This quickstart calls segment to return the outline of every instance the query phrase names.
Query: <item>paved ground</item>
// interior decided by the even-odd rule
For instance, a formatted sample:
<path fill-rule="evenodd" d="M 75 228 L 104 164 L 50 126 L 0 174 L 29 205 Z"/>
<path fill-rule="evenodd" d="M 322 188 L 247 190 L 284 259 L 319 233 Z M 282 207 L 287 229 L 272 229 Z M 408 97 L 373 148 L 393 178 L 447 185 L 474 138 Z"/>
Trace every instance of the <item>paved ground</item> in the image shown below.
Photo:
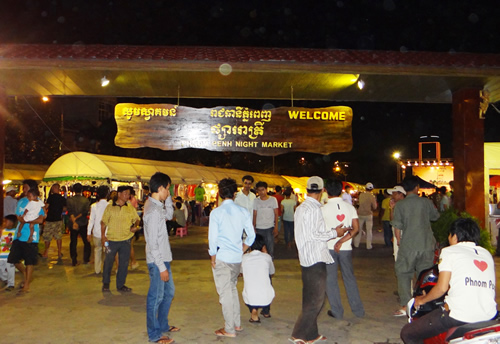
<path fill-rule="evenodd" d="M 0 343 L 147 343 L 146 324 L 146 298 L 149 282 L 144 256 L 144 242 L 142 238 L 135 246 L 140 265 L 137 270 L 129 272 L 127 283 L 134 291 L 129 294 L 121 294 L 112 289 L 111 293 L 102 294 L 101 289 L 101 276 L 94 275 L 93 266 L 83 265 L 72 267 L 68 251 L 69 239 L 67 234 L 64 238 L 64 265 L 56 265 L 56 251 L 51 246 L 50 259 L 40 262 L 35 271 L 35 279 L 31 287 L 31 292 L 23 296 L 16 296 L 16 292 L 0 291 Z M 294 252 L 287 252 L 283 244 L 278 245 L 275 262 L 276 274 L 273 280 L 276 296 L 271 308 L 272 318 L 262 320 L 262 324 L 256 325 L 248 323 L 249 313 L 243 303 L 241 308 L 243 331 L 237 338 L 218 338 L 212 333 L 224 324 L 214 285 L 207 252 L 207 227 L 191 227 L 189 236 L 182 238 L 176 237 L 171 240 L 174 257 L 172 266 L 176 292 L 170 315 L 171 324 L 180 327 L 181 331 L 171 335 L 179 343 L 286 343 L 300 310 L 301 300 L 301 281 L 300 268 Z M 382 246 L 382 234 L 375 231 L 374 250 L 368 251 L 363 248 L 354 250 L 355 271 L 367 315 L 361 319 L 355 317 L 350 311 L 343 292 L 342 296 L 346 307 L 344 320 L 335 320 L 326 315 L 326 307 L 322 310 L 319 320 L 320 333 L 328 337 L 327 343 L 400 343 L 399 332 L 406 319 L 391 316 L 398 305 L 393 293 L 396 288 L 391 251 Z M 241 293 L 242 281 L 238 285 Z"/>

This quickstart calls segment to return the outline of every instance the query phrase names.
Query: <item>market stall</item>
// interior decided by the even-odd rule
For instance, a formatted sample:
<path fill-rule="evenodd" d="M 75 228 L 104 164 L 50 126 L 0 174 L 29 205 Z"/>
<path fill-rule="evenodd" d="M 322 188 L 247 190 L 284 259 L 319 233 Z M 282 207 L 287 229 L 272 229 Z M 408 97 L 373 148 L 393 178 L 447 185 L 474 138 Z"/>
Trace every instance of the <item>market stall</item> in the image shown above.
<path fill-rule="evenodd" d="M 500 199 L 500 190 L 494 183 L 496 176 L 500 176 L 500 143 L 496 142 L 492 143 L 484 143 L 484 190 L 485 204 L 489 205 L 486 210 L 486 219 L 489 219 L 488 224 L 489 229 L 492 242 L 495 246 L 497 244 L 498 228 L 500 225 L 500 211 L 495 204 L 492 204 L 489 197 L 490 191 L 497 194 L 497 199 Z"/>
<path fill-rule="evenodd" d="M 205 201 L 209 202 L 216 197 L 216 185 L 219 180 L 226 178 L 234 178 L 239 185 L 244 175 L 251 174 L 257 181 L 261 180 L 266 182 L 271 186 L 279 185 L 284 186 L 289 185 L 287 180 L 278 175 L 262 174 L 232 169 L 227 169 L 194 165 L 179 162 L 159 161 L 93 154 L 85 152 L 73 152 L 64 155 L 54 161 L 47 170 L 43 179 L 47 183 L 61 182 L 68 184 L 72 184 L 78 181 L 85 185 L 93 185 L 108 184 L 114 187 L 119 184 L 127 183 L 132 185 L 140 191 L 143 183 L 147 183 L 152 175 L 157 172 L 162 172 L 170 176 L 173 186 L 172 190 L 175 195 L 179 195 L 183 198 L 187 198 L 198 184 L 202 184 L 206 191 Z M 181 184 L 183 187 L 174 187 Z"/>

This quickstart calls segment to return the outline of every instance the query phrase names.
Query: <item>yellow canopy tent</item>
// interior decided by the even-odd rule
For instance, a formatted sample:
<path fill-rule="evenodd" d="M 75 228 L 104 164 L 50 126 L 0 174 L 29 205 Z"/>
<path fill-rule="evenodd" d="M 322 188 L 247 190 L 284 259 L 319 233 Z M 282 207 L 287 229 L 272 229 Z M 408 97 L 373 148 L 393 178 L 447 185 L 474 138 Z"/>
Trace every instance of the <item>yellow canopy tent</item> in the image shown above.
<path fill-rule="evenodd" d="M 9 164 L 4 164 L 4 180 L 10 180 L 12 184 L 21 184 L 23 180 L 28 179 L 32 179 L 38 181 L 42 181 L 47 170 L 49 166 L 47 165 L 42 165 L 20 164 Z"/>
<path fill-rule="evenodd" d="M 288 181 L 295 192 L 296 192 L 304 194 L 306 193 L 307 184 L 307 180 L 311 177 L 302 177 L 284 176 L 285 175 L 281 176 Z M 364 186 L 361 185 L 356 183 L 344 181 L 343 183 L 345 188 L 345 184 L 349 184 L 355 191 L 360 191 L 364 190 Z"/>
<path fill-rule="evenodd" d="M 496 245 L 496 237 L 498 234 L 498 230 L 496 226 L 496 221 L 498 218 L 496 206 L 489 204 L 490 176 L 495 175 L 500 175 L 500 143 L 496 142 L 492 143 L 484 143 L 484 192 L 485 204 L 488 205 L 485 209 L 485 217 L 488 221 L 490 234 L 492 241 L 493 245 Z"/>

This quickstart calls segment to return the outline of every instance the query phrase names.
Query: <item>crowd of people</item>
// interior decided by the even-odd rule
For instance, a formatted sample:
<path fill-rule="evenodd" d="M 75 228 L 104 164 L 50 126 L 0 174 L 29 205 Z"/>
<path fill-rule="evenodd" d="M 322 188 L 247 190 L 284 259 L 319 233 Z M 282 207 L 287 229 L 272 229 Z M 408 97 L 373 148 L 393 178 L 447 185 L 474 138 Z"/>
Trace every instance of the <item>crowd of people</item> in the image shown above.
<path fill-rule="evenodd" d="M 235 179 L 222 179 L 218 185 L 221 202 L 215 209 L 209 208 L 208 249 L 215 284 L 225 325 L 214 332 L 217 337 L 234 337 L 242 330 L 237 285 L 239 274 L 243 275 L 244 287 L 242 297 L 250 312 L 249 323 L 256 324 L 271 316 L 271 305 L 275 295 L 272 283 L 275 239 L 283 226 L 286 248 L 291 249 L 296 245 L 302 276 L 302 308 L 289 339 L 293 343 L 303 344 L 316 343 L 327 339 L 318 332 L 317 319 L 326 299 L 329 306 L 327 313 L 331 318 L 342 319 L 344 314 L 338 279 L 339 268 L 352 314 L 364 318 L 365 312 L 358 288 L 352 261 L 352 248 L 360 246 L 361 231 L 366 232 L 366 249 L 372 249 L 373 211 L 380 209 L 385 245 L 393 247 L 400 307 L 393 316 L 407 315 L 407 302 L 412 298 L 411 289 L 412 278 L 435 264 L 436 244 L 430 224 L 450 205 L 444 189 L 437 205 L 430 199 L 419 196 L 419 181 L 413 177 L 405 178 L 403 183 L 385 191 L 385 198 L 376 200 L 373 183 L 367 183 L 365 192 L 360 193 L 356 210 L 348 188 L 340 181 L 312 177 L 308 179 L 306 198 L 300 205 L 291 188 L 276 187 L 274 193 L 269 193 L 266 182 L 258 181 L 253 192 L 254 177 L 247 175 L 242 178 L 243 186 L 239 192 Z M 23 196 L 17 201 L 13 188 L 6 188 L 4 227 L 1 236 L 9 245 L 9 255 L 0 255 L 0 276 L 8 291 L 14 290 L 15 267 L 22 273 L 19 294 L 28 292 L 37 260 L 46 257 L 52 240 L 56 240 L 58 260 L 62 259 L 62 234 L 66 226 L 61 214 L 67 211 L 70 240 L 70 257 L 73 265 L 78 265 L 77 248 L 78 235 L 83 242 L 83 264 L 91 261 L 91 242 L 94 247 L 94 266 L 96 275 L 102 273 L 102 292 L 110 292 L 112 265 L 117 264 L 116 290 L 127 293 L 133 290 L 126 285 L 127 269 L 137 267 L 132 244 L 142 222 L 136 208 L 140 202 L 135 198 L 131 186 L 121 186 L 111 194 L 107 185 L 96 189 L 97 201 L 91 205 L 88 199 L 82 195 L 82 184 L 76 183 L 71 187 L 75 195 L 67 199 L 61 195 L 59 185 L 54 183 L 45 204 L 39 200 L 38 185 L 32 179 L 23 182 Z M 478 246 L 480 229 L 473 220 L 460 219 L 451 226 L 449 240 L 451 247 L 442 250 L 439 260 L 440 277 L 437 285 L 427 294 L 415 298 L 416 307 L 446 294 L 445 306 L 404 327 L 400 336 L 405 343 L 422 343 L 423 339 L 440 333 L 453 326 L 490 319 L 496 314 L 494 264 L 490 253 Z M 171 267 L 172 257 L 169 236 L 177 227 L 185 225 L 189 215 L 182 199 L 173 199 L 170 193 L 171 179 L 159 171 L 151 177 L 149 192 L 143 206 L 143 227 L 146 244 L 146 259 L 150 282 L 147 298 L 147 332 L 150 341 L 165 344 L 174 342 L 167 334 L 181 330 L 169 323 L 168 317 L 175 291 Z M 486 291 L 469 280 L 490 282 Z M 44 253 L 38 254 L 40 235 L 45 243 Z"/>

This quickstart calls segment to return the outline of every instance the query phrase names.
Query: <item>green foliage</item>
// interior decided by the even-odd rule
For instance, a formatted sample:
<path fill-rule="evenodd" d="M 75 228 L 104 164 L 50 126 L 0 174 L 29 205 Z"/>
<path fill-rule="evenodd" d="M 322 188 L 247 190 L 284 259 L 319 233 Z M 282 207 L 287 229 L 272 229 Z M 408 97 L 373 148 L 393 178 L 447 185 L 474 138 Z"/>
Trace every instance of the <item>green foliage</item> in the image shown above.
<path fill-rule="evenodd" d="M 454 209 L 450 207 L 445 211 L 441 213 L 440 218 L 436 221 L 432 223 L 432 229 L 436 240 L 441 248 L 448 246 L 448 239 L 449 229 L 454 221 L 459 218 L 458 214 Z"/>
<path fill-rule="evenodd" d="M 461 218 L 470 218 L 474 220 L 479 225 L 479 220 L 466 212 L 462 212 L 459 214 L 454 208 L 450 207 L 446 211 L 442 212 L 440 218 L 436 222 L 432 223 L 432 229 L 436 240 L 441 248 L 448 246 L 448 239 L 449 229 L 451 225 L 456 219 Z M 492 246 L 490 239 L 489 231 L 483 228 L 481 228 L 479 245 L 486 249 L 493 254 L 496 252 Z"/>

